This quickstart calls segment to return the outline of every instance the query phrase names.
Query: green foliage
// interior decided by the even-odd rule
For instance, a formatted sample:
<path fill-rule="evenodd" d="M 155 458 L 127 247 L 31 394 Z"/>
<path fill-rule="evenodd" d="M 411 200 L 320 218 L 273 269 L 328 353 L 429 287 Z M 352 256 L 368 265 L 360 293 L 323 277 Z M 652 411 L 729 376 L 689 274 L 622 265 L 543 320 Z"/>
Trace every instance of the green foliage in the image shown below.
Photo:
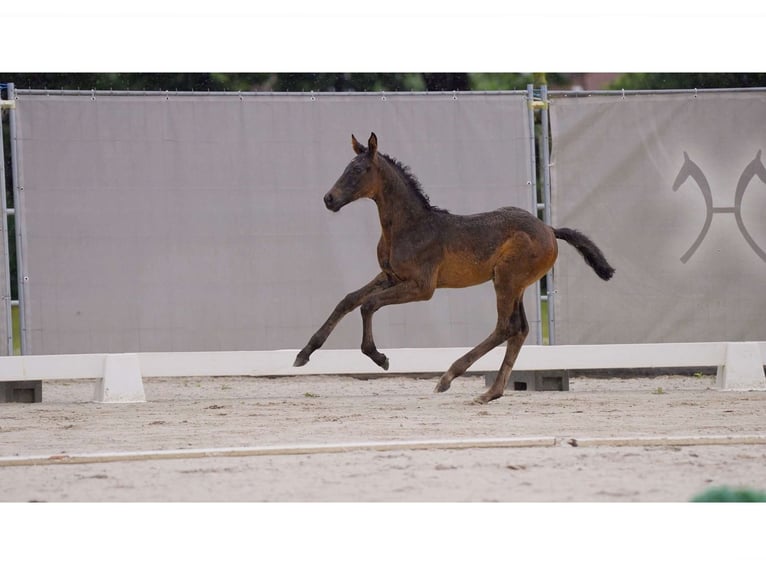
<path fill-rule="evenodd" d="M 188 91 L 386 91 L 406 91 L 432 89 L 468 89 L 467 74 L 368 73 L 329 73 L 106 73 L 0 74 L 0 81 L 15 84 L 17 88 L 87 90 Z M 456 87 L 461 81 L 467 87 L 463 88 Z M 433 84 L 443 87 L 429 87 L 429 82 Z"/>
<path fill-rule="evenodd" d="M 324 72 L 320 73 L 37 73 L 0 73 L 0 82 L 14 82 L 18 88 L 51 89 L 165 91 L 318 91 L 468 91 L 524 90 L 529 83 L 540 85 L 546 82 L 550 89 L 569 88 L 569 75 L 560 73 L 357 73 Z M 760 87 L 766 86 L 766 73 L 629 73 L 621 76 L 610 85 L 610 89 L 670 89 Z"/>
<path fill-rule="evenodd" d="M 392 73 L 287 73 L 283 74 L 271 74 L 266 88 L 275 91 L 290 91 L 294 92 L 309 91 L 332 91 L 336 92 L 353 91 L 409 91 L 426 89 L 425 82 L 422 74 Z"/>
<path fill-rule="evenodd" d="M 766 502 L 766 492 L 743 488 L 736 489 L 724 486 L 722 487 L 715 487 L 707 490 L 691 499 L 691 502 Z"/>
<path fill-rule="evenodd" d="M 14 306 L 11 311 L 12 315 L 13 344 L 14 347 L 13 352 L 14 355 L 21 355 L 21 331 L 19 313 L 19 306 Z"/>
<path fill-rule="evenodd" d="M 263 91 L 286 92 L 403 91 L 488 91 L 525 89 L 529 83 L 541 84 L 546 81 L 553 88 L 568 86 L 566 74 L 476 73 L 354 73 L 324 72 L 320 73 L 45 73 L 0 73 L 0 81 L 14 83 L 17 88 L 28 89 L 72 90 L 195 91 Z"/>
<path fill-rule="evenodd" d="M 56 90 L 60 89 L 83 90 L 115 90 L 162 91 L 166 90 L 177 91 L 215 91 L 229 89 L 237 92 L 244 85 L 250 86 L 266 77 L 266 74 L 235 74 L 231 75 L 200 73 L 75 73 L 23 74 L 0 74 L 1 81 L 14 83 L 17 88 L 46 89 Z"/>
<path fill-rule="evenodd" d="M 568 86 L 568 81 L 566 75 L 557 73 L 537 73 L 531 74 L 509 73 L 473 73 L 469 74 L 470 82 L 470 89 L 476 91 L 499 91 L 524 90 L 528 84 L 532 83 L 538 86 L 545 84 L 551 89 L 563 88 Z"/>
<path fill-rule="evenodd" d="M 476 91 L 500 91 L 521 90 L 526 89 L 527 84 L 532 83 L 532 74 L 496 73 L 476 73 L 471 75 L 471 88 Z"/>
<path fill-rule="evenodd" d="M 766 86 L 766 74 L 760 73 L 632 73 L 625 74 L 610 84 L 609 88 L 614 89 L 639 90 L 681 89 L 737 88 L 760 87 Z"/>

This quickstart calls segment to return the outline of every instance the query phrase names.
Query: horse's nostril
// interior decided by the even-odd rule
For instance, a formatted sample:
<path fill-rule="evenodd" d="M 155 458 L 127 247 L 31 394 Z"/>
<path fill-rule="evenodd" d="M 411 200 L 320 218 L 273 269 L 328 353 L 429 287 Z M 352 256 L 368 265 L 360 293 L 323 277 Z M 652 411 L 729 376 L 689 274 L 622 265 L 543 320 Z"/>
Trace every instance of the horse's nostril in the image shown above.
<path fill-rule="evenodd" d="M 330 193 L 329 193 L 324 196 L 324 202 L 326 206 L 326 207 L 331 208 L 334 202 L 333 198 Z"/>

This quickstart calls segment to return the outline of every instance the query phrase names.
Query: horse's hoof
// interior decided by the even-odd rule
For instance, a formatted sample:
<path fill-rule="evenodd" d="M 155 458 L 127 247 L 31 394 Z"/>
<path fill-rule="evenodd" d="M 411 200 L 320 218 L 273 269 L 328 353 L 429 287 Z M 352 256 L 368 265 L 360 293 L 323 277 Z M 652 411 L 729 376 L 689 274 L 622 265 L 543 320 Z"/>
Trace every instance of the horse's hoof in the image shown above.
<path fill-rule="evenodd" d="M 293 365 L 295 367 L 299 367 L 303 366 L 308 363 L 309 359 L 309 357 L 308 356 L 304 356 L 300 353 L 299 353 L 296 358 Z"/>
<path fill-rule="evenodd" d="M 483 395 L 474 398 L 472 401 L 473 404 L 482 405 L 487 404 L 491 399 Z"/>
<path fill-rule="evenodd" d="M 451 385 L 451 382 L 444 382 L 440 381 L 435 387 L 433 392 L 436 393 L 441 393 L 445 392 L 450 389 Z"/>
<path fill-rule="evenodd" d="M 386 371 L 389 370 L 389 362 L 388 358 L 384 355 L 382 355 L 380 360 L 375 362 L 382 368 L 382 369 Z"/>

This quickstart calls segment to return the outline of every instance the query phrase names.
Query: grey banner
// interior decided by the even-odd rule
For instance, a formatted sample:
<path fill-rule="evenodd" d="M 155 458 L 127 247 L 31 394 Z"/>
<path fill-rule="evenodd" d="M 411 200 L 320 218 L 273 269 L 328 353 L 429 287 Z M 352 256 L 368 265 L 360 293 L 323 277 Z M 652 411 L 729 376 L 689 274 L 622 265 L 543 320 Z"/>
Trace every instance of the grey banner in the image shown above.
<path fill-rule="evenodd" d="M 13 354 L 13 344 L 11 336 L 12 324 L 12 311 L 10 285 L 10 281 L 7 272 L 9 255 L 5 249 L 0 249 L 0 291 L 2 299 L 0 303 L 0 355 L 8 355 Z M 6 226 L 0 226 L 4 234 L 7 231 Z"/>
<path fill-rule="evenodd" d="M 22 209 L 26 249 L 28 341 L 32 353 L 277 349 L 302 347 L 342 297 L 377 274 L 376 247 L 380 229 L 374 204 L 364 199 L 334 214 L 326 210 L 321 199 L 353 156 L 349 137 L 354 133 L 362 142 L 375 130 L 382 151 L 410 166 L 434 204 L 457 213 L 482 212 L 507 204 L 532 209 L 530 137 L 524 94 L 364 95 L 138 95 L 44 94 L 22 91 L 17 104 Z M 473 346 L 485 337 L 495 325 L 495 300 L 491 284 L 469 289 L 437 291 L 432 301 L 385 308 L 375 315 L 374 329 L 379 347 Z M 344 319 L 326 344 L 330 348 L 356 348 L 361 342 L 361 319 L 357 312 Z M 535 342 L 539 318 L 530 293 L 526 305 L 533 329 L 528 340 Z"/>
<path fill-rule="evenodd" d="M 0 232 L 4 234 L 3 239 L 0 243 L 0 356 L 13 354 L 13 343 L 11 335 L 12 329 L 12 313 L 10 280 L 9 273 L 10 267 L 9 236 L 7 206 L 5 192 L 6 186 L 5 159 L 6 152 L 3 140 L 2 133 L 4 128 L 3 124 L 5 118 L 0 118 L 0 188 L 2 195 L 2 202 L 0 225 Z"/>
<path fill-rule="evenodd" d="M 557 343 L 623 343 L 766 340 L 766 171 L 762 154 L 766 149 L 766 92 L 738 93 L 701 92 L 697 93 L 556 98 L 551 102 L 553 225 L 577 228 L 587 234 L 600 246 L 617 271 L 611 283 L 601 282 L 570 247 L 562 245 L 555 271 L 555 330 Z"/>

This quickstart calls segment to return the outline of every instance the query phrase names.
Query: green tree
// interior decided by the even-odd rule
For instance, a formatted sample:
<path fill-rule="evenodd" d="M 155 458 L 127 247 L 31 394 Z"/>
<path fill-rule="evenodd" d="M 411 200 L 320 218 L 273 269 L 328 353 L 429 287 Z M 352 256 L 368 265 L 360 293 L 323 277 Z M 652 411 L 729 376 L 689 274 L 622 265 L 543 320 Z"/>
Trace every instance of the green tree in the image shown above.
<path fill-rule="evenodd" d="M 762 87 L 766 86 L 766 74 L 760 73 L 630 73 L 622 76 L 613 82 L 609 87 L 613 89 L 648 90 L 675 89 L 682 89 L 737 88 Z"/>
<path fill-rule="evenodd" d="M 0 73 L 0 81 L 13 83 L 19 88 L 42 89 L 104 90 L 171 91 L 316 91 L 383 91 L 462 90 L 471 89 L 467 74 L 383 73 L 162 73 L 81 73 L 77 74 L 57 73 L 46 74 L 28 73 Z"/>
<path fill-rule="evenodd" d="M 189 91 L 221 91 L 230 90 L 234 91 L 251 89 L 268 78 L 270 74 L 226 74 L 204 73 L 48 73 L 44 74 L 34 73 L 20 73 L 8 74 L 0 73 L 0 82 L 12 82 L 19 88 L 41 89 L 106 90 Z"/>
<path fill-rule="evenodd" d="M 545 84 L 551 89 L 566 88 L 569 84 L 566 74 L 556 73 L 536 73 L 532 74 L 512 73 L 474 73 L 470 74 L 471 90 L 482 91 L 523 90 L 530 84 L 538 86 Z"/>
<path fill-rule="evenodd" d="M 408 73 L 283 73 L 281 74 L 271 74 L 269 79 L 258 88 L 276 91 L 291 91 L 295 92 L 308 91 L 330 91 L 335 92 L 358 91 L 409 91 L 426 89 L 422 74 Z"/>
<path fill-rule="evenodd" d="M 479 90 L 483 91 L 524 89 L 528 83 L 539 83 L 532 74 L 508 73 L 353 73 L 333 72 L 311 73 L 38 73 L 0 73 L 0 82 L 13 82 L 18 88 L 37 89 L 166 91 L 261 91 L 290 92 L 327 91 L 335 92 L 354 91 L 460 91 Z M 546 74 L 551 87 L 566 87 L 566 77 L 561 74 Z"/>

